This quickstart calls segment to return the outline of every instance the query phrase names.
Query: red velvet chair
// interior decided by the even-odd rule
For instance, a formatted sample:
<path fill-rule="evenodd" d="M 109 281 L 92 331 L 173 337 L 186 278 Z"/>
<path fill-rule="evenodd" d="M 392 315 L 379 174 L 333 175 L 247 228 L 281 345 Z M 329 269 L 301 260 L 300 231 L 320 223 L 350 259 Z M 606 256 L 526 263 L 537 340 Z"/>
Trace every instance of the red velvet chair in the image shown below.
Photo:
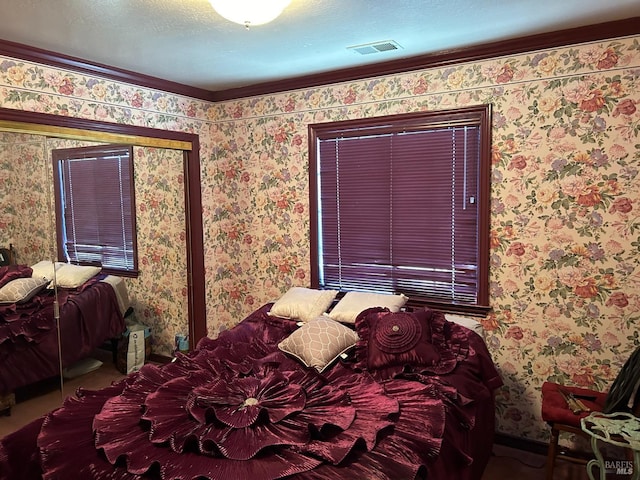
<path fill-rule="evenodd" d="M 640 346 L 633 353 L 623 366 L 607 393 L 582 388 L 560 385 L 556 383 L 546 382 L 542 384 L 542 418 L 551 426 L 551 437 L 548 449 L 546 471 L 546 480 L 552 480 L 555 462 L 558 452 L 558 442 L 560 431 L 568 432 L 588 438 L 587 434 L 582 431 L 580 420 L 594 411 L 607 413 L 623 411 L 633 412 L 636 416 L 640 416 Z M 586 463 L 585 459 L 565 454 L 563 458 L 581 463 Z M 578 402 L 583 409 L 577 408 L 574 402 Z M 568 396 L 574 399 L 567 400 Z"/>
<path fill-rule="evenodd" d="M 587 416 L 592 411 L 603 411 L 608 393 L 604 393 L 582 388 L 566 386 L 546 381 L 542 386 L 542 418 L 551 426 L 551 437 L 548 449 L 546 468 L 546 480 L 552 480 L 556 457 L 558 453 L 558 440 L 561 432 L 568 432 L 588 438 L 587 434 L 581 430 L 580 419 Z M 563 391 L 571 394 L 589 410 L 574 414 L 566 400 Z M 561 458 L 580 463 L 587 463 L 583 458 L 566 454 Z"/>

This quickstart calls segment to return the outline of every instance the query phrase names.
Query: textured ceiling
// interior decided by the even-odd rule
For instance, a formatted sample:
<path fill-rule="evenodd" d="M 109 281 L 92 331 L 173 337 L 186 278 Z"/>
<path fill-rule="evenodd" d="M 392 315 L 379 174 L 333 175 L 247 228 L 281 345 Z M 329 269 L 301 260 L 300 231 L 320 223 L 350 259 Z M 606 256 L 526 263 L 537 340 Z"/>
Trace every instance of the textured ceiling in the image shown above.
<path fill-rule="evenodd" d="M 523 36 L 640 16 L 640 0 L 294 0 L 278 19 L 269 24 L 246 29 L 223 19 L 212 8 L 207 0 L 0 0 L 0 39 L 32 46 L 85 60 L 208 90 L 221 90 L 368 64 L 393 60 Z M 396 41 L 402 49 L 361 56 L 346 47 L 388 40 Z"/>

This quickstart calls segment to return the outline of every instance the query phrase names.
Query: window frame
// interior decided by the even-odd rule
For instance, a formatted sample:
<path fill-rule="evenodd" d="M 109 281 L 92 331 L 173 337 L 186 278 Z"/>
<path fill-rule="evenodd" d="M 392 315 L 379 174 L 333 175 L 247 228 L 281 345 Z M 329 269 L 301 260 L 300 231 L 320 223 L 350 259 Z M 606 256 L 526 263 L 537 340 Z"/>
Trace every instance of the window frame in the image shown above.
<path fill-rule="evenodd" d="M 478 174 L 478 211 L 477 224 L 478 246 L 477 296 L 475 304 L 444 303 L 436 300 L 423 298 L 410 300 L 408 306 L 429 306 L 444 311 L 483 316 L 491 309 L 489 300 L 490 198 L 491 142 L 491 105 L 486 104 L 448 110 L 419 112 L 314 124 L 308 125 L 309 155 L 309 186 L 311 263 L 310 267 L 312 288 L 323 288 L 320 284 L 320 244 L 318 182 L 319 160 L 319 141 L 349 135 L 353 136 L 355 132 L 368 133 L 399 132 L 449 126 L 479 125 L 480 143 Z"/>
<path fill-rule="evenodd" d="M 106 144 L 92 146 L 55 149 L 51 153 L 53 166 L 56 232 L 56 244 L 58 260 L 66 263 L 67 257 L 65 253 L 64 242 L 65 235 L 64 226 L 63 197 L 61 190 L 63 186 L 61 167 L 63 162 L 71 159 L 98 158 L 126 153 L 128 157 L 128 172 L 129 178 L 128 187 L 131 210 L 130 215 L 131 221 L 132 267 L 127 269 L 114 267 L 102 266 L 102 273 L 134 278 L 139 276 L 136 215 L 134 166 L 134 150 L 132 145 L 122 144 Z M 93 263 L 79 261 L 78 264 L 89 265 Z"/>

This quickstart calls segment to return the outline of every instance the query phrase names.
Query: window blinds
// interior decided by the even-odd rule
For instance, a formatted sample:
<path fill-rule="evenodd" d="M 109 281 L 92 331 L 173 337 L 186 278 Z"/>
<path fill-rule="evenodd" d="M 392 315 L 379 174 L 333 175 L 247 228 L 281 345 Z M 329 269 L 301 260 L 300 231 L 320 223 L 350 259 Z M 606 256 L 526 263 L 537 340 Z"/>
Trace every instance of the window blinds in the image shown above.
<path fill-rule="evenodd" d="M 451 303 L 473 304 L 477 301 L 478 281 L 478 171 L 480 163 L 480 125 L 434 127 L 412 131 L 394 131 L 368 134 L 356 131 L 339 137 L 318 140 L 319 252 L 320 257 L 319 276 L 320 285 L 331 289 L 402 292 L 416 299 L 422 298 Z"/>
<path fill-rule="evenodd" d="M 61 187 L 61 205 L 63 214 L 62 237 L 63 253 L 67 260 L 76 263 L 97 263 L 108 269 L 131 271 L 136 269 L 135 253 L 135 217 L 132 194 L 133 186 L 131 159 L 131 147 L 115 148 L 70 149 L 57 151 L 57 159 L 59 179 Z"/>

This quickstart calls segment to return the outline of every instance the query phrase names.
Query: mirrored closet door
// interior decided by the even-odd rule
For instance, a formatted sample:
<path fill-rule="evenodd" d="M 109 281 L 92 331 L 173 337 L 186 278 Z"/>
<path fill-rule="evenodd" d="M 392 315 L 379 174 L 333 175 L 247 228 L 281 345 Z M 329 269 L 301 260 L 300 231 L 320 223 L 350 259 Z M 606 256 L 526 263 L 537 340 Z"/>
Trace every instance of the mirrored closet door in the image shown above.
<path fill-rule="evenodd" d="M 203 283 L 194 283 L 194 249 L 196 265 L 202 261 L 201 223 L 193 229 L 193 207 L 199 212 L 199 192 L 188 191 L 194 177 L 199 180 L 199 175 L 193 175 L 193 157 L 184 153 L 192 147 L 180 144 L 175 149 L 157 140 L 144 140 L 119 137 L 115 141 L 124 140 L 134 146 L 135 206 L 139 271 L 137 276 L 122 278 L 131 309 L 127 321 L 146 325 L 151 332 L 155 355 L 166 358 L 172 356 L 176 334 L 197 340 L 205 332 Z M 16 254 L 15 263 L 29 266 L 66 259 L 59 258 L 56 231 L 56 207 L 54 191 L 54 171 L 51 152 L 58 149 L 104 144 L 109 135 L 67 133 L 60 136 L 42 135 L 0 123 L 0 149 L 1 183 L 0 196 L 2 232 L 0 241 L 13 244 Z M 64 333 L 59 333 L 59 367 L 64 370 L 74 367 L 63 363 L 64 350 L 77 348 L 73 341 L 65 340 Z M 68 296 L 54 280 L 56 299 Z M 195 278 L 203 274 L 203 268 L 196 271 Z"/>

